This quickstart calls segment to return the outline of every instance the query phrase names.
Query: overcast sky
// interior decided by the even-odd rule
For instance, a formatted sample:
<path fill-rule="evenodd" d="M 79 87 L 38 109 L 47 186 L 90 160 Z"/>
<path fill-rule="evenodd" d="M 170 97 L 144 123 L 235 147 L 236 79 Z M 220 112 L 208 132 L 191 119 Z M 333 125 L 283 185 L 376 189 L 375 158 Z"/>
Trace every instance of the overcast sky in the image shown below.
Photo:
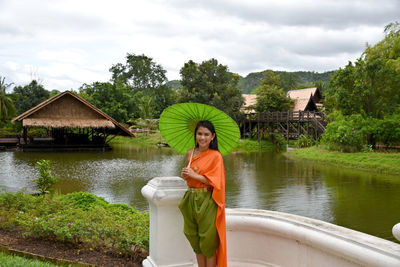
<path fill-rule="evenodd" d="M 382 39 L 385 25 L 400 19 L 400 0 L 216 0 L 115 0 L 111 1 L 95 0 L 0 0 L 0 76 L 6 77 L 6 82 L 24 86 L 34 79 L 39 80 L 47 90 L 76 90 L 84 83 L 90 84 L 96 81 L 108 81 L 111 77 L 109 69 L 115 63 L 125 63 L 126 53 L 144 54 L 163 67 L 169 80 L 180 79 L 179 71 L 189 59 L 199 63 L 214 57 L 230 70 L 243 76 L 266 69 L 292 71 L 300 70 L 322 72 L 339 68 L 360 57 L 367 44 L 374 44 Z"/>

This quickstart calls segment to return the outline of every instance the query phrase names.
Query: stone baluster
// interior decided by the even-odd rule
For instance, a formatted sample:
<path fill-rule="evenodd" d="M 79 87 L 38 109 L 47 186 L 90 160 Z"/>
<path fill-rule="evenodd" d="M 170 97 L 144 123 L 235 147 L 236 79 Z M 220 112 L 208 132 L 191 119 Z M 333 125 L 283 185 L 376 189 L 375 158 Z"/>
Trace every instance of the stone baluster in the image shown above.
<path fill-rule="evenodd" d="M 195 266 L 195 255 L 191 248 L 189 243 L 183 233 L 183 218 L 178 207 L 179 202 L 187 189 L 185 181 L 179 177 L 156 177 L 149 181 L 142 189 L 142 195 L 149 201 L 150 225 L 150 233 L 149 256 L 143 262 L 144 267 L 178 266 L 183 267 Z"/>

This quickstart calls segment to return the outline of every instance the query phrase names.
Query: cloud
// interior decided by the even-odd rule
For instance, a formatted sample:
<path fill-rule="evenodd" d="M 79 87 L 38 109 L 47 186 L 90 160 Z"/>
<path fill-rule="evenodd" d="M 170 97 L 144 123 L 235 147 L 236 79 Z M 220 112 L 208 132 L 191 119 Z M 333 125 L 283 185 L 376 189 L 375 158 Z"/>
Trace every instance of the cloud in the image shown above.
<path fill-rule="evenodd" d="M 246 1 L 232 0 L 206 0 L 198 1 L 176 0 L 156 0 L 140 1 L 136 0 L 98 1 L 92 0 L 82 1 L 20 0 L 16 1 L 0 1 L 0 75 L 19 85 L 27 84 L 32 76 L 40 77 L 47 89 L 77 89 L 84 83 L 109 80 L 111 76 L 108 70 L 115 63 L 125 63 L 126 53 L 144 54 L 165 68 L 169 79 L 179 79 L 179 69 L 189 60 L 200 62 L 213 58 L 243 76 L 251 72 L 268 69 L 287 70 L 323 71 L 336 69 L 358 58 L 365 48 L 366 43 L 374 44 L 383 38 L 384 26 L 397 19 L 400 8 L 400 1 L 394 0 L 373 1 L 369 0 L 337 1 L 286 0 L 278 1 L 250 0 Z"/>

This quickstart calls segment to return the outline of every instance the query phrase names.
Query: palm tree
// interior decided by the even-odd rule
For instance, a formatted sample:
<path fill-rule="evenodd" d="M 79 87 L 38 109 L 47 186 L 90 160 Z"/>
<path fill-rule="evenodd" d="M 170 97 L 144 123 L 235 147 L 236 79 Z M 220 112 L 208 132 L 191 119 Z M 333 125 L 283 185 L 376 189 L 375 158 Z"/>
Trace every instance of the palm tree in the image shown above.
<path fill-rule="evenodd" d="M 12 85 L 12 83 L 8 84 L 5 83 L 5 78 L 0 76 L 0 121 L 4 121 L 12 116 L 16 113 L 16 111 L 15 107 L 11 98 L 7 96 L 6 89 Z"/>

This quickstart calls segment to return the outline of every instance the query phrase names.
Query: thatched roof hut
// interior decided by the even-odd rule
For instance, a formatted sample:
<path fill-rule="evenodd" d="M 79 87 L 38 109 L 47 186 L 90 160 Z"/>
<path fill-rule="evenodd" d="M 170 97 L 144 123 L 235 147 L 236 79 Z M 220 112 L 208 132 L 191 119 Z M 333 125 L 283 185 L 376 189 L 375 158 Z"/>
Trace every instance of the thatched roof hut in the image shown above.
<path fill-rule="evenodd" d="M 112 148 L 107 144 L 114 137 L 108 138 L 110 136 L 121 135 L 135 137 L 131 132 L 109 116 L 82 98 L 69 91 L 65 91 L 44 101 L 13 119 L 11 123 L 21 122 L 23 127 L 23 140 L 20 139 L 19 147 L 24 151 L 37 150 L 95 150 L 100 149 L 107 150 Z M 28 128 L 46 128 L 46 137 L 36 137 L 28 135 Z"/>
<path fill-rule="evenodd" d="M 67 128 L 104 128 L 108 134 L 115 134 L 129 136 L 134 136 L 131 132 L 99 109 L 94 106 L 87 101 L 69 91 L 66 91 L 52 97 L 23 113 L 11 121 L 14 123 L 20 121 L 24 127 Z"/>

